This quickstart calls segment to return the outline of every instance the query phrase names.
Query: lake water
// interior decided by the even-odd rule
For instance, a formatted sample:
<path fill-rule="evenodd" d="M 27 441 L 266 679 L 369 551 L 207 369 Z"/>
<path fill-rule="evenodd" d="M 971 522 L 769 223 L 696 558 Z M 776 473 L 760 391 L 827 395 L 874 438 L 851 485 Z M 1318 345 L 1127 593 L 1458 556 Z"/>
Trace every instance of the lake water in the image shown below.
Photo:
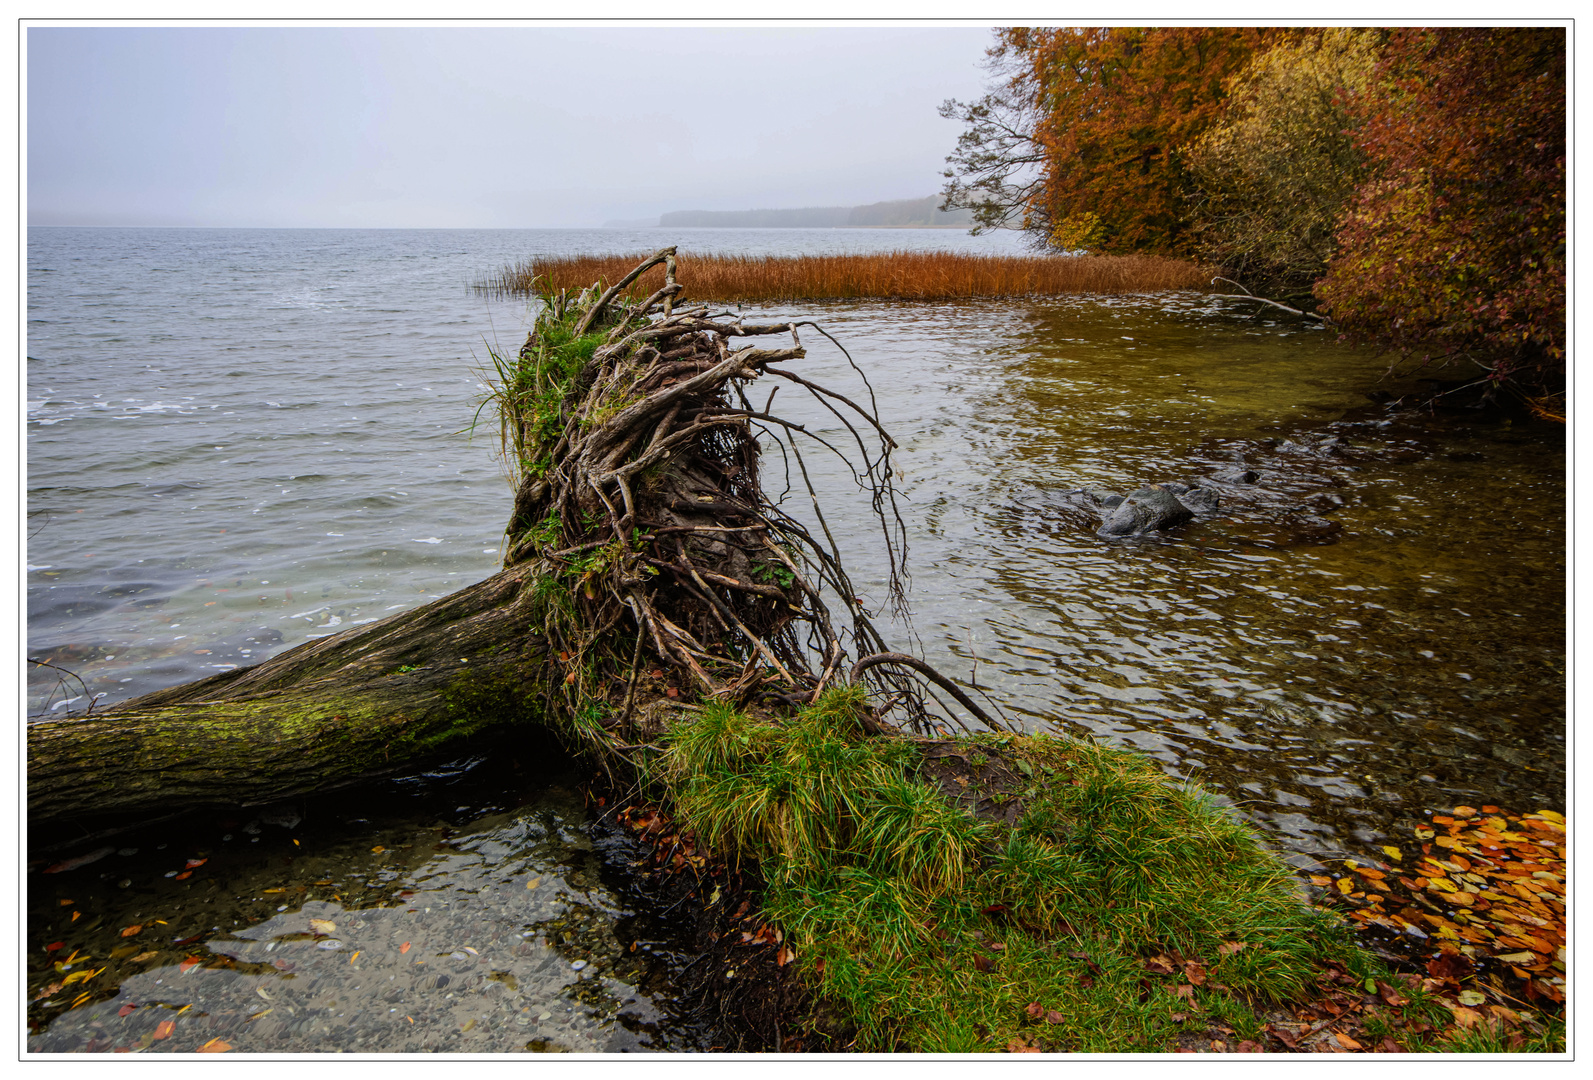
<path fill-rule="evenodd" d="M 894 640 L 981 689 L 1014 722 L 1137 747 L 1225 798 L 1297 860 L 1374 851 L 1438 806 L 1493 803 L 1515 810 L 1564 809 L 1565 511 L 1563 428 L 1476 412 L 1387 413 L 1366 394 L 1408 390 L 1381 359 L 1288 319 L 1253 317 L 1247 306 L 1191 295 L 923 304 L 826 304 L 754 314 L 812 316 L 838 337 L 869 374 L 882 418 L 897 440 L 911 552 L 913 624 L 890 627 Z M 30 666 L 29 713 L 55 716 L 222 670 L 443 595 L 496 570 L 511 492 L 497 466 L 490 422 L 470 435 L 489 349 L 517 350 L 528 328 L 525 303 L 473 294 L 468 284 L 531 254 L 582 250 L 771 253 L 935 247 L 1012 251 L 1013 237 L 902 230 L 397 231 L 33 230 L 29 234 L 28 423 L 28 655 L 76 674 Z M 1255 483 L 1223 485 L 1220 512 L 1146 541 L 1101 541 L 1073 491 L 1087 485 L 1116 491 L 1247 468 Z M 876 528 L 842 467 L 807 454 L 865 601 L 884 601 Z M 803 371 L 850 394 L 869 394 L 830 344 L 807 334 Z M 829 435 L 834 421 L 784 390 L 779 409 Z M 545 1037 L 571 1048 L 600 1044 L 578 1027 Z M 482 836 L 521 826 L 483 817 Z M 366 916 L 366 930 L 400 933 Z"/>
<path fill-rule="evenodd" d="M 487 299 L 468 287 L 510 262 L 538 253 L 652 250 L 676 242 L 687 252 L 868 251 L 900 247 L 1011 251 L 1012 236 L 970 237 L 957 230 L 513 230 L 451 231 L 45 229 L 28 231 L 28 655 L 75 672 L 87 685 L 58 688 L 54 668 L 29 669 L 29 713 L 83 708 L 91 694 L 111 701 L 256 661 L 271 652 L 432 599 L 486 576 L 496 569 L 511 492 L 496 462 L 493 418 L 471 435 L 491 350 L 517 352 L 529 328 L 525 301 Z"/>

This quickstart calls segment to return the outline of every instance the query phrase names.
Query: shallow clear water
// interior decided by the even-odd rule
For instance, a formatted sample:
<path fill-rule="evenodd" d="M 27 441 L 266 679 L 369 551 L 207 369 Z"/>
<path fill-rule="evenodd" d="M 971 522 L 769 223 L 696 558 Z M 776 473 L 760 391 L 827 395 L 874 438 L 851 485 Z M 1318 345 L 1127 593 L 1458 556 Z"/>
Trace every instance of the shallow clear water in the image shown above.
<path fill-rule="evenodd" d="M 1171 773 L 1211 787 L 1299 857 L 1374 851 L 1432 808 L 1482 802 L 1527 809 L 1564 807 L 1565 511 L 1563 428 L 1462 410 L 1434 415 L 1391 413 L 1369 402 L 1368 391 L 1404 392 L 1412 380 L 1386 377 L 1389 362 L 1292 322 L 1255 319 L 1220 301 L 1187 295 L 909 307 L 883 304 L 828 308 L 818 315 L 869 373 L 881 414 L 898 442 L 910 535 L 913 626 L 929 661 L 983 687 L 1007 715 L 1031 729 L 1086 734 L 1146 751 Z M 1102 540 L 1067 492 L 1090 485 L 1124 494 L 1145 483 L 1192 480 L 1243 466 L 1259 473 L 1257 483 L 1223 485 L 1219 513 L 1141 540 Z M 884 607 L 884 580 L 864 499 L 825 513 L 856 545 L 854 580 L 872 580 L 872 603 Z M 812 375 L 856 395 L 868 392 L 830 345 L 805 341 Z M 850 438 L 826 413 L 787 396 L 782 408 L 829 438 Z M 852 487 L 829 455 L 808 454 L 820 490 L 832 495 Z"/>
<path fill-rule="evenodd" d="M 241 812 L 236 818 L 157 825 L 110 840 L 86 866 L 37 866 L 29 890 L 29 1050 L 37 1052 L 191 1052 L 217 1038 L 237 1052 L 622 1052 L 708 1049 L 711 1033 L 674 999 L 676 952 L 624 894 L 625 842 L 591 824 L 577 775 L 479 761 L 377 785 L 352 798 L 323 797 Z"/>
<path fill-rule="evenodd" d="M 898 454 L 911 554 L 913 624 L 892 627 L 893 639 L 982 690 L 1017 723 L 1134 746 L 1220 794 L 1299 860 L 1374 849 L 1438 806 L 1493 803 L 1518 811 L 1564 808 L 1565 508 L 1563 428 L 1477 413 L 1387 414 L 1366 393 L 1408 389 L 1381 358 L 1337 344 L 1329 335 L 1193 295 L 917 305 L 824 303 L 789 312 L 821 321 L 867 371 Z M 54 715 L 198 677 L 439 596 L 493 572 L 510 499 L 486 434 L 467 437 L 488 346 L 517 349 L 525 334 L 525 305 L 472 295 L 467 284 L 535 251 L 682 249 L 755 252 L 1011 244 L 949 232 L 809 230 L 692 233 L 32 230 L 29 237 L 29 656 L 74 671 L 84 687 L 43 666 L 29 670 L 29 712 Z M 416 839 L 434 823 L 412 816 L 391 826 L 412 848 L 377 865 L 359 825 L 321 855 L 332 869 L 447 899 L 423 920 L 406 908 L 362 909 L 344 954 L 284 940 L 308 978 L 291 1014 L 248 1021 L 267 944 L 314 915 L 345 927 L 349 905 L 307 893 L 281 913 L 263 906 L 270 856 L 215 887 L 245 916 L 212 949 L 240 966 L 201 976 L 214 1026 L 277 1023 L 293 1047 L 494 1048 L 533 1041 L 592 1048 L 615 1035 L 618 1013 L 514 1006 L 488 975 L 501 967 L 549 1002 L 573 984 L 537 942 L 513 937 L 535 921 L 528 818 L 504 811 L 469 828 L 497 855 L 472 862 Z M 1140 541 L 1102 540 L 1070 491 L 1089 485 L 1117 491 L 1243 467 L 1259 474 L 1255 485 L 1225 485 L 1219 513 Z M 885 602 L 877 528 L 846 472 L 820 451 L 806 456 L 855 579 L 876 609 Z M 464 1032 L 468 1009 L 383 952 L 403 937 L 464 978 L 508 1035 Z M 422 1009 L 400 1030 L 350 988 L 352 952 Z M 861 399 L 870 393 L 825 340 L 804 332 L 802 371 Z M 67 1013 L 37 1039 L 98 1039 L 87 1024 L 132 1023 L 97 1004 Z M 133 924 L 157 906 L 111 886 L 101 885 L 105 926 Z M 830 438 L 851 436 L 785 386 L 775 406 Z M 43 880 L 30 875 L 30 939 L 52 940 Z M 149 972 L 114 1001 L 156 1001 Z M 646 1038 L 691 1040 L 664 1016 Z M 767 489 L 780 491 L 780 456 L 769 448 Z M 622 918 L 597 901 L 594 934 Z"/>

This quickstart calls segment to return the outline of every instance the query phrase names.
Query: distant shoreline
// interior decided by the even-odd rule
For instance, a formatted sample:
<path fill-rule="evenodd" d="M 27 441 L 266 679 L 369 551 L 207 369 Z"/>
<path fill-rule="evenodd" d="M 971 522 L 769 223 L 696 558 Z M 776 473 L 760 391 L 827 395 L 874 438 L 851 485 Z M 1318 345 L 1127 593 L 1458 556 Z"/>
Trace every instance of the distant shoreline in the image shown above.
<path fill-rule="evenodd" d="M 917 199 L 891 200 L 864 205 L 736 210 L 687 210 L 666 212 L 653 219 L 612 219 L 604 223 L 604 228 L 826 228 L 965 228 L 976 224 L 969 209 L 941 210 L 939 196 L 928 195 Z"/>
<path fill-rule="evenodd" d="M 724 225 L 634 225 L 615 223 L 606 223 L 595 228 L 610 230 L 626 230 L 635 231 L 673 229 L 736 231 L 848 231 L 875 230 L 933 230 L 938 231 L 953 230 L 962 231 L 972 226 L 964 224 L 929 225 L 914 224 L 898 225 L 846 225 L 824 226 L 746 226 Z"/>

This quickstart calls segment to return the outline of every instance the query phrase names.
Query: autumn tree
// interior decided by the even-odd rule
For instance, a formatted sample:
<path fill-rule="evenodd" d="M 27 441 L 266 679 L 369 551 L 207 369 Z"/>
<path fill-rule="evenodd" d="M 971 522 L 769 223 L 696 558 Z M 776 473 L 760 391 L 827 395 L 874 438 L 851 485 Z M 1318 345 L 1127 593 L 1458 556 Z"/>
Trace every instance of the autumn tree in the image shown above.
<path fill-rule="evenodd" d="M 983 223 L 1021 226 L 1041 245 L 1069 250 L 1187 254 L 1195 248 L 1184 201 L 1189 187 L 1182 148 L 1195 140 L 1220 114 L 1228 80 L 1261 48 L 1294 32 L 1251 28 L 1178 27 L 1170 28 L 1003 28 L 988 55 L 1001 81 L 987 98 L 971 106 L 949 101 L 942 111 L 968 125 L 949 163 L 946 206 L 972 206 Z"/>
<path fill-rule="evenodd" d="M 1332 259 L 1340 218 L 1364 175 L 1362 156 L 1355 139 L 1356 109 L 1376 62 L 1384 31 L 1362 28 L 1332 28 L 1280 43 L 1256 55 L 1230 84 L 1227 106 L 1221 118 L 1184 151 L 1193 187 L 1186 208 L 1200 257 L 1257 292 L 1297 301 L 1310 298 L 1312 287 Z"/>
<path fill-rule="evenodd" d="M 1012 228 L 1032 232 L 1043 245 L 1049 234 L 1030 222 L 1044 189 L 1045 148 L 1039 137 L 1042 103 L 1033 65 L 1026 60 L 1031 31 L 1019 28 L 998 31 L 998 42 L 986 51 L 985 67 L 993 82 L 990 91 L 972 103 L 949 99 L 940 106 L 940 116 L 963 123 L 954 152 L 948 158 L 941 210 L 970 209 L 974 217 L 974 235 L 991 228 Z"/>
<path fill-rule="evenodd" d="M 1415 357 L 1473 361 L 1492 381 L 1521 380 L 1551 388 L 1563 374 L 1565 353 L 1565 30 L 1558 28 L 1454 28 L 1397 30 L 1382 54 L 1364 110 L 1358 144 L 1369 172 L 1338 232 L 1336 254 L 1316 290 L 1325 311 L 1354 339 L 1378 343 Z"/>

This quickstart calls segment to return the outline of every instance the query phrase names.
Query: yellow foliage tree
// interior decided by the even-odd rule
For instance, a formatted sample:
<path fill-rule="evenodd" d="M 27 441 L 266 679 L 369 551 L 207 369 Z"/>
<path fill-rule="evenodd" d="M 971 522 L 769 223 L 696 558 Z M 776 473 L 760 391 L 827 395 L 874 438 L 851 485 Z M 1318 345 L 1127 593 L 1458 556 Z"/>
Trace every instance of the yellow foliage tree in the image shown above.
<path fill-rule="evenodd" d="M 1255 289 L 1309 297 L 1311 283 L 1322 274 L 1334 252 L 1334 236 L 1344 209 L 1365 173 L 1354 140 L 1354 101 L 1365 91 L 1381 47 L 1383 31 L 1363 28 L 1334 28 L 1282 43 L 1256 56 L 1231 83 L 1224 116 L 1184 151 L 1193 185 L 1188 213 L 1196 225 L 1199 254 Z"/>

